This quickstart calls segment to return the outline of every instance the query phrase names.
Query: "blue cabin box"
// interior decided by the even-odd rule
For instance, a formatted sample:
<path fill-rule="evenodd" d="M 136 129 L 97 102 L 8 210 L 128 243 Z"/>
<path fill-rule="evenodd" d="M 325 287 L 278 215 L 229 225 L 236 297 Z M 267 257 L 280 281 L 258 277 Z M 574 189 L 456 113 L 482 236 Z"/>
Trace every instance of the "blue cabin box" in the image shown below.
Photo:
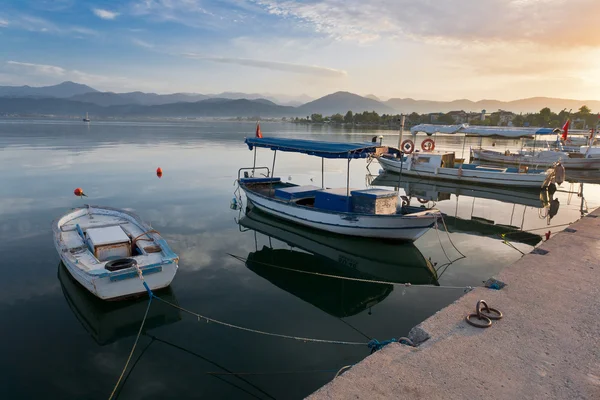
<path fill-rule="evenodd" d="M 367 189 L 363 190 L 355 190 L 351 192 L 353 206 L 352 211 L 355 213 L 384 215 L 395 214 L 397 205 L 398 193 L 393 191 L 378 189 Z"/>
<path fill-rule="evenodd" d="M 275 192 L 275 197 L 279 199 L 291 201 L 296 200 L 301 198 L 314 197 L 317 190 L 321 190 L 321 188 L 315 186 L 308 185 L 304 186 L 294 186 L 276 189 Z"/>
<path fill-rule="evenodd" d="M 337 212 L 352 212 L 352 197 L 347 197 L 347 188 L 341 188 L 339 189 L 326 189 L 317 191 L 315 195 L 315 208 L 325 210 Z"/>

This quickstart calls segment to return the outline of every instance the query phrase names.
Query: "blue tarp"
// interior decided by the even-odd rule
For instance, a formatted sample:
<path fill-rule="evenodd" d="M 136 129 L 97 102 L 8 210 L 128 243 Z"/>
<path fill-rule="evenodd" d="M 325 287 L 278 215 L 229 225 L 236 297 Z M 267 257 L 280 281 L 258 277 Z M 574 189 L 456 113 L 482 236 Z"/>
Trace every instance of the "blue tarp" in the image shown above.
<path fill-rule="evenodd" d="M 269 148 L 275 150 L 301 153 L 326 158 L 366 158 L 370 154 L 374 153 L 380 146 L 376 143 L 357 143 L 333 142 L 306 140 L 283 138 L 246 138 L 245 141 L 251 151 L 255 147 Z"/>

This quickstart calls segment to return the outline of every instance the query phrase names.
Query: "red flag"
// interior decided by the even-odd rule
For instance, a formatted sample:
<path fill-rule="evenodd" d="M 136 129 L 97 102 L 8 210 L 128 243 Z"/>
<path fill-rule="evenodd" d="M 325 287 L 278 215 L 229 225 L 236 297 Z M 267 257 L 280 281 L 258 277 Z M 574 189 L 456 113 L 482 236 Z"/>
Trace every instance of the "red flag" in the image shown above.
<path fill-rule="evenodd" d="M 263 138 L 263 137 L 260 127 L 259 123 L 257 121 L 256 132 L 256 137 L 259 138 Z"/>
<path fill-rule="evenodd" d="M 568 135 L 568 132 L 570 124 L 570 119 L 567 119 L 567 120 L 564 125 L 562 129 L 563 130 L 562 137 L 563 140 L 566 140 Z"/>

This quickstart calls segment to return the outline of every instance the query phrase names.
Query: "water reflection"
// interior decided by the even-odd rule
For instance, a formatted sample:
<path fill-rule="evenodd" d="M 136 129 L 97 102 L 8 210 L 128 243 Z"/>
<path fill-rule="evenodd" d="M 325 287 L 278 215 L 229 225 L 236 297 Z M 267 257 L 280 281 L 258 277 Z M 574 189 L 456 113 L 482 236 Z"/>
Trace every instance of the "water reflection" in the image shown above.
<path fill-rule="evenodd" d="M 348 278 L 395 283 L 409 283 L 414 285 L 437 284 L 437 274 L 433 266 L 412 243 L 393 243 L 382 240 L 348 237 L 323 233 L 319 231 L 289 223 L 269 216 L 257 210 L 253 210 L 245 215 L 239 222 L 241 226 L 267 236 L 271 246 L 256 247 L 247 257 L 246 266 L 252 271 L 284 290 L 319 308 L 329 314 L 341 318 L 355 315 L 383 301 L 394 289 L 393 284 L 364 282 L 358 280 L 344 279 L 322 276 L 323 274 L 339 276 Z M 289 249 L 274 248 L 271 239 L 276 239 L 290 245 Z"/>
<path fill-rule="evenodd" d="M 94 339 L 98 345 L 103 346 L 127 337 L 136 335 L 142 322 L 148 302 L 146 298 L 128 301 L 110 302 L 100 300 L 91 294 L 74 280 L 61 262 L 58 267 L 58 276 L 65 299 L 78 320 Z M 150 309 L 144 326 L 146 330 L 172 324 L 181 320 L 181 314 L 179 310 L 161 303 L 155 302 Z M 169 287 L 157 293 L 163 298 L 171 303 L 178 304 L 174 292 Z"/>
<path fill-rule="evenodd" d="M 458 217 L 459 209 L 459 203 L 457 199 L 454 214 L 445 213 L 444 218 L 449 232 L 460 232 L 499 238 L 509 235 L 512 241 L 519 242 L 533 246 L 537 245 L 542 239 L 541 235 L 523 231 L 525 218 L 526 208 L 523 208 L 522 215 L 516 212 L 516 204 L 540 209 L 549 222 L 558 212 L 560 203 L 549 191 L 526 190 L 486 187 L 462 183 L 430 181 L 412 177 L 400 177 L 396 174 L 383 173 L 377 176 L 367 175 L 367 183 L 372 186 L 380 186 L 402 188 L 406 194 L 402 199 L 409 204 L 415 201 L 421 203 L 423 207 L 432 206 L 439 202 L 451 200 L 451 195 L 473 197 L 469 219 Z M 475 205 L 476 199 L 495 200 L 513 205 L 509 224 L 497 223 L 492 219 L 475 216 Z"/>

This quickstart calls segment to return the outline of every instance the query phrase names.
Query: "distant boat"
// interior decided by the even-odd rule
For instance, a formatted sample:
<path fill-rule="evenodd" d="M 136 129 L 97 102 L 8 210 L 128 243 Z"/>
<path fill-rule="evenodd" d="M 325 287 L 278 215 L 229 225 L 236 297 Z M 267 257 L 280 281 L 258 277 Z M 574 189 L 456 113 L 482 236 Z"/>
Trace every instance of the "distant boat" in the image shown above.
<path fill-rule="evenodd" d="M 88 114 L 86 111 L 86 115 L 84 119 L 83 117 L 83 122 L 90 122 L 90 120 L 88 116 Z"/>
<path fill-rule="evenodd" d="M 151 290 L 157 290 L 169 286 L 178 268 L 178 256 L 172 252 L 166 242 L 159 233 L 141 221 L 135 214 L 122 210 L 106 207 L 87 206 L 74 209 L 53 222 L 54 243 L 60 257 L 69 272 L 80 284 L 97 297 L 104 300 L 118 300 L 145 294 L 146 290 L 137 274 L 140 273 Z"/>

